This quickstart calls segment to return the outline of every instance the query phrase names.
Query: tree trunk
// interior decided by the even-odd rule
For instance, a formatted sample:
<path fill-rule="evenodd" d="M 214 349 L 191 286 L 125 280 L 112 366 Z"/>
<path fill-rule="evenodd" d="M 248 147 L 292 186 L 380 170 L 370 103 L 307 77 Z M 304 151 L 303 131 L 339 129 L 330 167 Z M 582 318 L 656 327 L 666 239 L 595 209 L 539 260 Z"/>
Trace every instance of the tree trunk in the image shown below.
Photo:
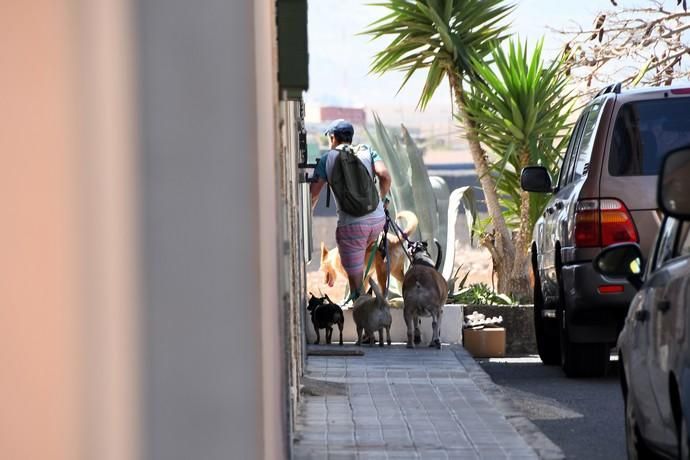
<path fill-rule="evenodd" d="M 529 250 L 529 243 L 531 238 L 530 231 L 530 197 L 529 192 L 522 191 L 520 195 L 521 200 L 520 209 L 520 224 L 515 239 L 515 256 L 512 263 L 509 286 L 509 294 L 514 298 L 522 302 L 527 302 L 531 300 L 531 288 L 529 276 L 528 256 Z M 519 163 L 522 168 L 529 165 L 530 159 L 529 148 L 525 146 L 519 154 Z"/>
<path fill-rule="evenodd" d="M 498 199 L 498 195 L 494 179 L 491 175 L 488 159 L 478 139 L 476 123 L 467 116 L 464 94 L 460 78 L 452 72 L 448 72 L 451 86 L 455 97 L 455 101 L 466 129 L 468 142 L 475 167 L 484 195 L 488 212 L 492 220 L 494 231 L 491 236 L 482 240 L 483 243 L 491 253 L 498 283 L 497 290 L 503 293 L 510 293 L 510 281 L 513 270 L 513 262 L 515 255 L 515 248 Z"/>

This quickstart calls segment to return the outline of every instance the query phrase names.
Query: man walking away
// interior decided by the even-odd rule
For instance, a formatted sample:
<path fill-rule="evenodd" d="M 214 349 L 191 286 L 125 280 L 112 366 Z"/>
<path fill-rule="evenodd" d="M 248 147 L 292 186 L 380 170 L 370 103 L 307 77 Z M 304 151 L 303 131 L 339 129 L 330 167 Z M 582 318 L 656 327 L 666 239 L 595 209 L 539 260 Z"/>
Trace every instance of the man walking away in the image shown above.
<path fill-rule="evenodd" d="M 313 209 L 318 201 L 320 192 L 327 182 L 335 196 L 338 219 L 336 231 L 336 240 L 343 266 L 347 272 L 352 299 L 356 298 L 360 293 L 363 280 L 366 248 L 377 239 L 385 224 L 385 213 L 381 197 L 386 197 L 391 187 L 391 176 L 378 153 L 365 144 L 352 145 L 354 130 L 352 124 L 345 120 L 340 119 L 331 123 L 324 133 L 329 138 L 330 150 L 321 156 L 314 171 L 315 182 L 311 184 L 310 189 Z M 377 178 L 379 183 L 380 195 L 375 186 Z"/>

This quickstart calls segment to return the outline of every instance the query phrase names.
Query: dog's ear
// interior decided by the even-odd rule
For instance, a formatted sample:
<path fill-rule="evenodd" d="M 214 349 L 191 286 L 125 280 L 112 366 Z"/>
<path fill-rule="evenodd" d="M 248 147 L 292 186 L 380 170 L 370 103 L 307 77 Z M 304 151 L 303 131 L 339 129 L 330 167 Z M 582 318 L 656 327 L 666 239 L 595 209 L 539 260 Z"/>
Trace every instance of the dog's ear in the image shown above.
<path fill-rule="evenodd" d="M 334 303 L 326 293 L 323 298 L 325 298 L 329 303 L 334 304 Z"/>
<path fill-rule="evenodd" d="M 321 261 L 323 262 L 327 257 L 329 252 L 325 245 L 323 241 L 321 243 Z"/>

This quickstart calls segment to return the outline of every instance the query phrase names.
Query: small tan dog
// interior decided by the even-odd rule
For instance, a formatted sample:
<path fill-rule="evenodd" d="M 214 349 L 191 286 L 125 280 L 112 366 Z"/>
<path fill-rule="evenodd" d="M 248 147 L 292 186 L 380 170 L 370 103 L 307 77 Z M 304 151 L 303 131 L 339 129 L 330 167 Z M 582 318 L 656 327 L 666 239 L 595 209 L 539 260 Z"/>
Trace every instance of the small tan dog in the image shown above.
<path fill-rule="evenodd" d="M 347 278 L 347 274 L 342 264 L 337 246 L 329 251 L 322 241 L 321 246 L 321 255 L 320 270 L 324 273 L 326 285 L 333 287 L 339 274 Z M 387 235 L 388 243 L 388 254 L 390 258 L 390 265 L 391 275 L 402 284 L 404 277 L 404 271 L 405 255 L 401 240 L 390 230 Z M 387 264 L 380 252 L 376 251 L 372 266 L 366 275 L 363 287 L 364 291 L 368 290 L 368 280 L 375 271 L 379 286 L 385 286 L 387 281 Z M 403 231 L 407 236 L 417 231 L 418 219 L 412 211 L 400 211 L 396 217 L 396 221 L 405 220 L 406 226 Z M 365 270 L 372 250 L 376 250 L 376 241 L 367 248 L 365 259 Z"/>
<path fill-rule="evenodd" d="M 373 345 L 375 341 L 374 332 L 379 331 L 379 346 L 384 346 L 384 341 L 383 334 L 385 329 L 387 336 L 387 343 L 391 346 L 390 330 L 392 319 L 388 302 L 375 282 L 376 281 L 370 280 L 371 289 L 373 290 L 374 296 L 366 294 L 362 295 L 355 300 L 353 308 L 353 319 L 355 323 L 358 339 L 355 345 L 362 345 L 363 331 L 369 339 L 369 344 Z"/>
<path fill-rule="evenodd" d="M 410 244 L 409 248 L 413 261 L 404 278 L 402 290 L 404 302 L 403 312 L 407 330 L 407 348 L 412 348 L 421 342 L 421 336 L 418 325 L 418 316 L 432 316 L 432 337 L 429 347 L 441 348 L 440 334 L 443 306 L 446 302 L 448 294 L 448 283 L 437 270 L 441 256 L 440 251 L 435 265 L 427 253 L 427 242 L 417 242 Z"/>

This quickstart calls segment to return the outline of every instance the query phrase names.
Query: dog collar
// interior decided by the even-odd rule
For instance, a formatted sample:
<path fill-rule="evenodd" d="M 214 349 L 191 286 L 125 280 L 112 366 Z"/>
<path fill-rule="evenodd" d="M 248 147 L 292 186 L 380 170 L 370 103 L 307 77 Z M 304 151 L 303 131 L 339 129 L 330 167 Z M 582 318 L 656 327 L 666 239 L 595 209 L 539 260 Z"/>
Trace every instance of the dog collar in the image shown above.
<path fill-rule="evenodd" d="M 435 265 L 434 264 L 423 259 L 416 259 L 411 263 L 414 265 L 424 265 L 435 269 Z"/>

